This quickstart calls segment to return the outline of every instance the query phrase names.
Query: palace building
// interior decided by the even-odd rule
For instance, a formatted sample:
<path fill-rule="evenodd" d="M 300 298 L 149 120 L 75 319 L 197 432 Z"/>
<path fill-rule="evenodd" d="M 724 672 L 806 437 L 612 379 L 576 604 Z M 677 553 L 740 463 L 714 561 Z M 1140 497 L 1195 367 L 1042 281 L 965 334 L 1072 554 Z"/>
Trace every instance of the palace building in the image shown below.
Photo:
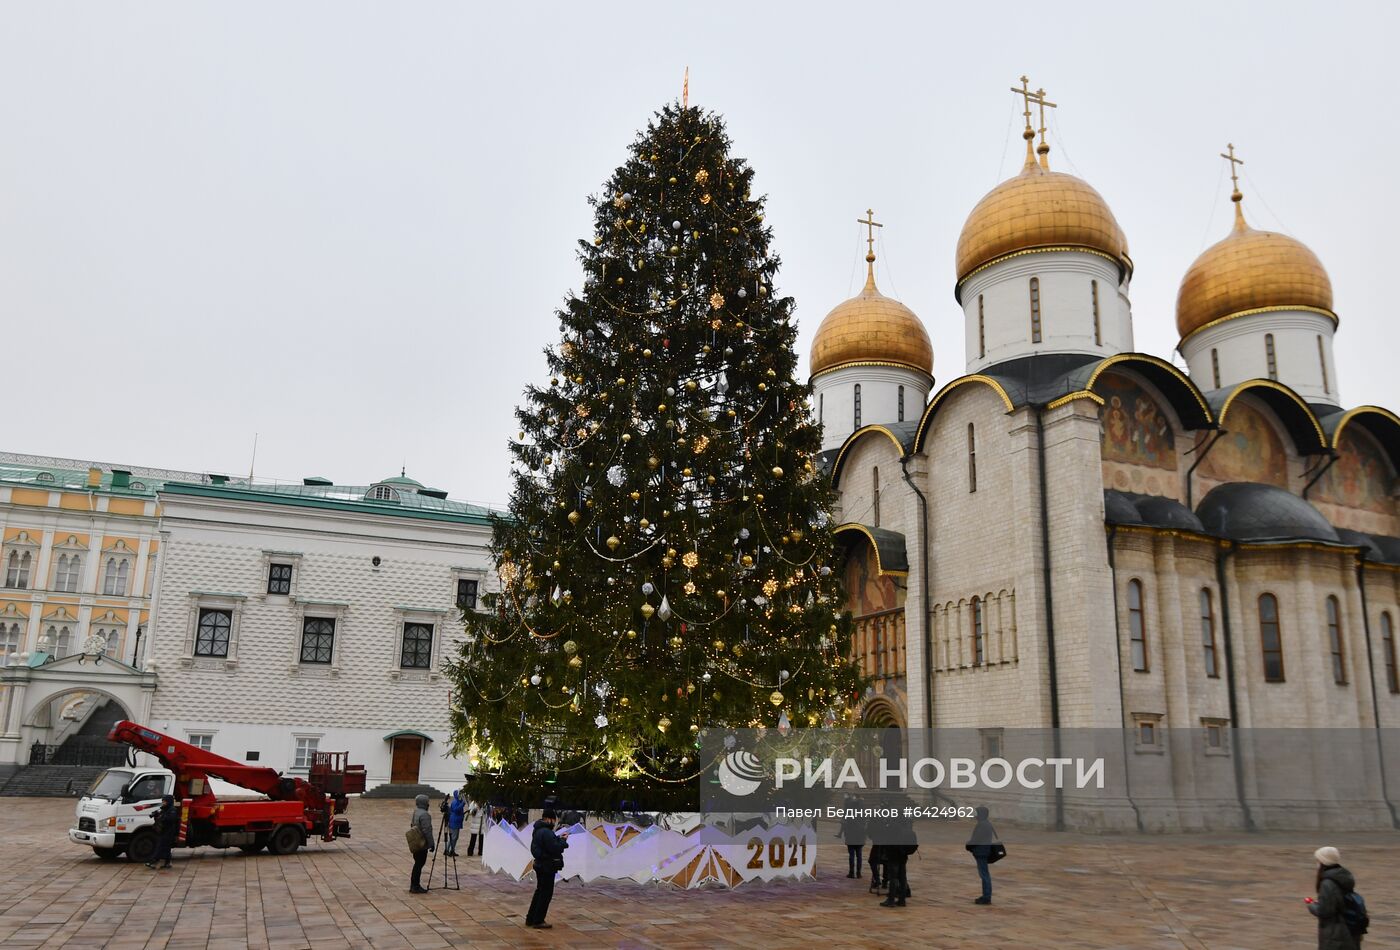
<path fill-rule="evenodd" d="M 306 769 L 315 751 L 349 751 L 351 761 L 366 765 L 368 784 L 453 788 L 469 769 L 468 761 L 449 752 L 451 687 L 439 670 L 465 637 L 459 611 L 475 609 L 487 582 L 489 513 L 399 474 L 368 486 L 344 486 L 316 477 L 295 485 L 9 454 L 0 458 L 0 581 L 0 787 L 25 765 L 88 767 L 105 764 L 107 728 L 121 718 L 135 719 L 236 760 L 265 764 L 293 774 Z M 62 791 L 35 786 L 16 775 L 19 790 Z"/>
<path fill-rule="evenodd" d="M 873 243 L 865 289 L 824 318 L 811 348 L 812 407 L 823 423 L 855 632 L 854 653 L 875 681 L 861 707 L 865 725 L 981 736 L 983 754 L 996 755 L 1019 729 L 1123 734 L 1125 786 L 1112 801 L 1070 797 L 1020 804 L 1019 817 L 1053 826 L 1171 830 L 1298 825 L 1400 827 L 1400 671 L 1400 517 L 1395 492 L 1400 461 L 1400 417 L 1385 407 L 1345 405 L 1331 341 L 1338 327 L 1329 278 L 1317 256 L 1297 239 L 1249 225 L 1230 147 L 1235 216 L 1231 231 L 1199 257 L 1182 279 L 1176 309 L 1184 371 L 1167 358 L 1135 351 L 1130 292 L 1134 266 L 1123 227 L 1091 184 L 1052 168 L 1043 117 L 1048 103 L 1024 84 L 1026 157 L 1021 171 L 978 201 L 962 227 L 952 278 L 966 328 L 962 373 L 937 386 L 929 336 L 912 310 L 877 291 Z M 1289 756 L 1309 762 L 1306 784 L 1269 772 L 1269 763 Z M 1039 144 L 1031 124 L 1032 106 L 1040 107 Z"/>

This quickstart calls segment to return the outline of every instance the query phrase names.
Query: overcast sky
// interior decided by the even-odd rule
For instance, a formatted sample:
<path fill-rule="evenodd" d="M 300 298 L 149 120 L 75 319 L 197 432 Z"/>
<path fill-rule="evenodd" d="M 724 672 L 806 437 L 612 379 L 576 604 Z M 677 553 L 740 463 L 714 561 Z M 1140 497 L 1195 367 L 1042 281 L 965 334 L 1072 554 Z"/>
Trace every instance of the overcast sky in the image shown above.
<path fill-rule="evenodd" d="M 1176 341 L 1173 303 L 1182 273 L 1231 222 L 1222 150 L 1232 140 L 1245 160 L 1246 210 L 1254 226 L 1285 231 L 1309 244 L 1330 272 L 1341 322 L 1336 355 L 1343 401 L 1397 407 L 1396 224 L 1395 5 L 1327 3 L 1092 4 L 668 3 L 75 3 L 5 0 L 0 22 L 0 449 L 245 475 L 258 432 L 257 474 L 290 480 L 313 474 L 360 485 L 400 470 L 463 499 L 504 502 L 513 408 L 525 383 L 546 376 L 540 350 L 558 334 L 553 309 L 580 280 L 573 242 L 592 233 L 586 195 L 598 191 L 652 111 L 679 94 L 683 68 L 691 67 L 691 101 L 724 114 L 737 153 L 752 161 L 783 262 L 779 290 L 796 297 L 802 358 L 824 313 L 859 289 L 860 215 L 870 206 L 883 222 L 880 285 L 926 320 L 940 384 L 963 373 L 963 317 L 953 298 L 955 241 L 967 213 L 985 192 L 1017 169 L 1023 153 L 1011 84 L 1024 72 L 1055 101 L 1052 167 L 1082 176 L 1106 197 L 1127 235 L 1137 268 L 1132 290 L 1138 349 L 1167 357 Z"/>

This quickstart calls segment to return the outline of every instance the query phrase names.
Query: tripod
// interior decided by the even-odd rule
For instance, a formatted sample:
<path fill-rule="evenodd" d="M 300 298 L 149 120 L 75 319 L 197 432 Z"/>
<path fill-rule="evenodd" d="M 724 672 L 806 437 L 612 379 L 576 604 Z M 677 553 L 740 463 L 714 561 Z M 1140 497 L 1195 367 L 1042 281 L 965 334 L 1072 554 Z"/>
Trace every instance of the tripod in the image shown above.
<path fill-rule="evenodd" d="M 461 890 L 456 858 L 455 849 L 453 854 L 444 860 L 444 880 L 441 888 L 446 889 Z M 444 817 L 439 826 L 432 859 L 428 871 L 428 880 L 427 889 L 431 890 L 437 855 L 442 849 L 446 831 L 446 821 Z"/>

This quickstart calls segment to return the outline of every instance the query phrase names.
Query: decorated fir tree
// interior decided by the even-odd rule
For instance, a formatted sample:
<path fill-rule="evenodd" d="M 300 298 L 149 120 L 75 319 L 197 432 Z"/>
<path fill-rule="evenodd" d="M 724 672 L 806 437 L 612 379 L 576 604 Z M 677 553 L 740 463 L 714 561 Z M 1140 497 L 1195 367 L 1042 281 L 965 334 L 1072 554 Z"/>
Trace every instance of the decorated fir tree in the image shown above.
<path fill-rule="evenodd" d="M 827 482 L 818 468 L 819 430 L 809 416 L 809 388 L 795 379 L 793 301 L 773 292 L 779 263 L 747 162 L 731 156 L 722 120 L 714 114 L 672 105 L 660 111 L 595 199 L 595 235 L 579 244 L 585 284 L 559 311 L 562 339 L 546 351 L 551 379 L 527 390 L 513 453 L 513 487 L 509 515 L 495 521 L 492 551 L 502 589 L 467 616 L 468 642 L 447 670 L 455 681 L 454 742 L 502 782 L 560 781 L 574 787 L 683 782 L 705 768 L 697 753 L 699 733 L 713 727 L 809 727 L 842 721 L 861 689 L 839 613 Z"/>

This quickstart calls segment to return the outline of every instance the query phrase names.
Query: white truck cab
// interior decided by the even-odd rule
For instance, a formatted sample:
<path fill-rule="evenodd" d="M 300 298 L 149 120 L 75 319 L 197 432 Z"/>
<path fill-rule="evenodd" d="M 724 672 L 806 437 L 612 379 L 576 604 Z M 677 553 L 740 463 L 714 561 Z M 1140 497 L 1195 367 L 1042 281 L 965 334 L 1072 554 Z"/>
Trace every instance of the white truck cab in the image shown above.
<path fill-rule="evenodd" d="M 154 859 L 157 842 L 152 816 L 165 794 L 173 794 L 174 774 L 169 769 L 136 766 L 107 769 L 79 799 L 76 809 L 77 826 L 68 831 L 69 841 L 91 847 L 100 860 L 114 860 L 125 852 L 131 861 L 144 863 Z"/>

